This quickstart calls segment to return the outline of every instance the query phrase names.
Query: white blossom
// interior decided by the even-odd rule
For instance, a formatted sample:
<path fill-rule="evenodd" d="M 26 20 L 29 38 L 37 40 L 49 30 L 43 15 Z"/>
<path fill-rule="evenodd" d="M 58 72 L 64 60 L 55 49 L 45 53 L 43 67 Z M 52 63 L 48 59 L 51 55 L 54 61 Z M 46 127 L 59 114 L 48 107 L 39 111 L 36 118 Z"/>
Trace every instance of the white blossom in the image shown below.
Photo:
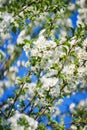
<path fill-rule="evenodd" d="M 15 113 L 15 115 L 14 115 L 6 121 L 8 121 L 8 123 L 11 123 L 11 126 L 13 130 L 17 130 L 19 127 L 20 130 L 24 130 L 24 123 L 22 126 L 17 123 L 19 122 L 17 121 L 22 120 L 20 119 L 24 117 L 28 123 L 29 124 L 28 129 L 31 130 L 29 129 L 36 130 L 37 126 L 38 126 L 38 122 L 36 121 L 32 118 L 24 114 L 22 114 L 17 111 Z"/>
<path fill-rule="evenodd" d="M 72 11 L 75 9 L 75 4 L 74 3 L 70 3 L 68 7 L 69 10 Z"/>
<path fill-rule="evenodd" d="M 67 66 L 69 65 L 65 66 L 64 67 L 63 72 L 67 74 L 68 75 L 72 75 L 75 69 L 75 64 L 70 64 L 72 65 Z"/>
<path fill-rule="evenodd" d="M 8 50 L 7 50 L 10 55 L 12 55 L 15 50 L 15 46 L 11 44 L 10 44 L 7 46 Z"/>
<path fill-rule="evenodd" d="M 75 125 L 71 125 L 70 129 L 71 127 L 71 130 L 77 130 L 77 127 Z"/>
<path fill-rule="evenodd" d="M 58 105 L 62 104 L 64 100 L 63 99 L 59 99 L 56 104 Z"/>
<path fill-rule="evenodd" d="M 18 46 L 19 44 L 23 44 L 24 43 L 24 39 L 30 40 L 30 36 L 28 35 L 27 34 L 27 30 L 25 29 L 26 30 L 22 30 L 18 36 L 17 41 Z"/>
<path fill-rule="evenodd" d="M 81 110 L 84 109 L 86 109 L 87 111 L 87 99 L 83 100 L 81 100 L 78 105 L 77 108 Z"/>
<path fill-rule="evenodd" d="M 55 78 L 46 78 L 44 75 L 41 79 L 41 81 L 43 85 L 43 87 L 42 85 L 43 89 L 49 90 L 49 88 L 55 86 L 58 81 L 58 79 L 54 77 Z"/>
<path fill-rule="evenodd" d="M 71 103 L 69 107 L 70 112 L 74 113 L 75 111 L 75 107 L 76 107 L 75 103 Z"/>
<path fill-rule="evenodd" d="M 87 125 L 85 125 L 83 129 L 83 130 L 87 130 Z"/>
<path fill-rule="evenodd" d="M 36 87 L 36 84 L 34 83 L 25 83 L 23 88 L 26 88 L 27 89 L 26 94 L 30 95 L 28 96 L 33 96 L 34 95 L 34 91 Z"/>
<path fill-rule="evenodd" d="M 76 4 L 80 6 L 80 8 L 78 10 L 79 15 L 77 17 L 77 26 L 79 26 L 79 24 L 83 26 L 87 23 L 87 11 L 86 4 L 86 0 L 78 0 L 80 1 L 77 0 L 76 3 Z"/>

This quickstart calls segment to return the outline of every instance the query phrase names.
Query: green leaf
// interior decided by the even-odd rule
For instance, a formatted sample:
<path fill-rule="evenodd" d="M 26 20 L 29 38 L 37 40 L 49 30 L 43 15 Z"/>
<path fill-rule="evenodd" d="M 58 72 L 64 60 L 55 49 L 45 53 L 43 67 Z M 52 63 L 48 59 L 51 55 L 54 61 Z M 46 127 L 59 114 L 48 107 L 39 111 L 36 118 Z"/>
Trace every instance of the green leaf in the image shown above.
<path fill-rule="evenodd" d="M 70 44 L 67 40 L 65 43 L 64 41 L 64 45 L 68 46 L 70 49 Z"/>
<path fill-rule="evenodd" d="M 60 73 L 59 78 L 60 76 L 60 78 L 65 80 L 66 79 L 66 75 L 64 73 Z"/>
<path fill-rule="evenodd" d="M 46 130 L 46 126 L 45 128 L 44 124 L 41 123 L 40 125 L 39 123 L 38 130 Z"/>
<path fill-rule="evenodd" d="M 25 117 L 23 117 L 19 119 L 17 123 L 22 126 L 28 127 L 29 125 L 29 124 Z"/>
<path fill-rule="evenodd" d="M 16 33 L 17 31 L 17 29 L 14 25 L 12 28 L 12 32 Z"/>
<path fill-rule="evenodd" d="M 60 68 L 57 64 L 52 64 L 54 65 L 50 68 L 57 70 L 60 70 Z"/>
<path fill-rule="evenodd" d="M 30 46 L 33 42 L 34 41 L 30 40 L 24 39 L 25 44 L 30 44 Z"/>
<path fill-rule="evenodd" d="M 71 51 L 73 52 L 70 52 L 70 56 L 76 57 L 77 55 L 75 51 Z"/>
<path fill-rule="evenodd" d="M 64 47 L 62 48 L 65 53 L 67 54 L 68 51 L 66 47 L 62 46 Z"/>
<path fill-rule="evenodd" d="M 0 50 L 0 63 L 4 61 L 6 56 L 5 57 L 5 53 L 4 52 Z"/>
<path fill-rule="evenodd" d="M 38 85 L 35 87 L 40 88 L 42 87 L 42 83 L 38 83 L 40 84 L 36 84 Z"/>
<path fill-rule="evenodd" d="M 5 8 L 0 7 L 0 12 L 4 12 L 5 10 Z"/>

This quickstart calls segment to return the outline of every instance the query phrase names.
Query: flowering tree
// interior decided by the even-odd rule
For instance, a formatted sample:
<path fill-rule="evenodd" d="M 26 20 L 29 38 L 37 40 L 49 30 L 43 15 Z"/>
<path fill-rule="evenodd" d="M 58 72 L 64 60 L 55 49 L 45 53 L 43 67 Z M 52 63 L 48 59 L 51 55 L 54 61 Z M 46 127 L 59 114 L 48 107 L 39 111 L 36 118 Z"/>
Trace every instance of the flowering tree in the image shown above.
<path fill-rule="evenodd" d="M 65 125 L 62 121 L 59 125 L 59 123 L 55 121 L 55 117 L 61 113 L 58 108 L 58 104 L 62 103 L 62 99 L 64 96 L 68 96 L 74 92 L 82 91 L 87 89 L 87 23 L 87 0 L 76 0 L 76 3 L 66 0 L 63 1 L 59 0 L 18 0 L 0 0 L 0 47 L 5 48 L 0 50 L 0 94 L 2 95 L 8 87 L 15 87 L 14 96 L 9 98 L 4 102 L 0 102 L 0 130 L 18 130 L 16 129 L 24 130 L 44 130 L 48 129 L 59 130 L 65 130 Z M 72 103 L 70 107 L 70 111 L 72 115 L 73 121 L 68 123 L 72 124 L 69 130 L 81 130 L 86 129 L 85 125 L 87 124 L 87 100 L 79 103 L 77 107 Z M 27 74 L 22 77 L 18 77 L 19 66 L 27 68 Z M 71 18 L 72 15 L 76 10 L 78 13 L 76 24 L 76 28 L 74 28 Z M 24 50 L 27 58 L 27 61 L 18 60 Z M 13 45 L 12 41 L 13 33 L 18 35 L 17 39 Z M 40 26 L 39 32 L 36 36 L 34 32 L 34 28 Z M 36 76 L 36 82 L 33 82 L 32 79 L 33 75 Z M 44 117 L 46 121 L 43 120 Z"/>

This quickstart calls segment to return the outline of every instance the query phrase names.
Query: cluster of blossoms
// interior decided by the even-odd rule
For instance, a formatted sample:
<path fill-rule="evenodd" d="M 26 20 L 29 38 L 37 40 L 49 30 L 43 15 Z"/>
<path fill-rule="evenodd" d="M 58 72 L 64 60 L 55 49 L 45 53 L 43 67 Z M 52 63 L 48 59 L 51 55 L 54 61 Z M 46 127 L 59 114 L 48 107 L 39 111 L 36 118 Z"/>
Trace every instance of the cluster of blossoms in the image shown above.
<path fill-rule="evenodd" d="M 6 0 L 0 0 L 0 7 L 4 7 L 3 6 L 6 2 Z"/>
<path fill-rule="evenodd" d="M 36 130 L 37 126 L 38 126 L 38 122 L 36 121 L 32 118 L 24 114 L 20 114 L 17 110 L 15 113 L 15 115 L 14 115 L 10 118 L 9 118 L 7 122 L 12 124 L 11 125 L 10 127 L 14 130 L 18 130 L 17 129 L 23 130 L 26 129 L 27 126 L 28 130 Z M 24 124 L 22 124 L 22 121 L 24 121 Z"/>
<path fill-rule="evenodd" d="M 78 11 L 79 15 L 77 17 L 77 26 L 81 25 L 84 26 L 87 22 L 87 1 L 85 0 L 77 0 L 76 3 L 79 7 Z"/>
<path fill-rule="evenodd" d="M 32 44 L 26 43 L 23 47 L 27 57 L 28 57 L 28 61 L 25 63 L 25 67 L 29 67 L 30 65 L 30 72 L 33 73 L 38 76 L 37 81 L 36 83 L 29 83 L 29 82 L 24 84 L 24 88 L 28 89 L 27 90 L 25 99 L 26 98 L 28 94 L 28 99 L 31 101 L 35 94 L 36 91 L 37 93 L 37 98 L 38 98 L 35 102 L 35 104 L 41 104 L 44 106 L 48 105 L 48 100 L 46 100 L 47 92 L 51 98 L 55 97 L 59 97 L 57 96 L 60 95 L 60 91 L 62 94 L 61 88 L 64 84 L 64 90 L 63 88 L 64 93 L 70 93 L 77 90 L 77 86 L 79 85 L 79 82 L 82 82 L 82 86 L 80 87 L 84 88 L 86 83 L 86 81 L 84 81 L 84 78 L 87 74 L 86 67 L 87 62 L 84 63 L 84 59 L 86 61 L 87 52 L 86 51 L 87 39 L 85 39 L 82 43 L 82 49 L 78 44 L 79 40 L 74 36 L 68 42 L 68 46 L 66 40 L 63 44 L 61 41 L 61 38 L 58 44 L 57 43 L 54 39 L 49 40 L 45 38 L 44 34 L 43 34 L 45 30 L 42 30 L 39 35 L 38 39 L 32 42 Z M 60 110 L 56 107 L 58 106 L 52 107 L 53 106 L 49 107 L 51 113 L 55 116 L 59 115 L 60 114 Z M 71 104 L 70 109 L 72 111 L 74 111 L 75 104 Z M 71 126 L 72 130 L 74 127 L 75 126 Z M 24 98 L 22 95 L 21 99 Z M 65 58 L 63 61 L 62 58 Z M 84 65 L 81 64 L 85 63 L 84 64 Z M 39 82 L 38 80 L 39 77 Z M 65 81 L 65 85 L 64 83 Z M 38 103 L 37 101 L 38 99 Z"/>
<path fill-rule="evenodd" d="M 82 112 L 85 111 L 86 113 L 87 109 L 87 97 L 85 100 L 81 100 L 77 105 L 75 103 L 71 103 L 71 105 L 69 107 L 70 112 L 76 116 L 77 117 L 78 116 L 78 112 Z M 78 124 L 82 124 L 80 123 L 84 122 L 82 123 L 87 122 L 86 118 L 85 120 L 83 119 L 87 116 L 84 112 L 81 116 L 82 116 L 82 120 L 80 117 L 76 123 L 78 122 Z M 73 122 L 73 125 L 71 125 L 71 129 L 74 130 L 78 130 L 78 128 Z M 86 130 L 87 128 L 87 126 L 85 126 L 84 125 L 83 130 Z"/>
<path fill-rule="evenodd" d="M 10 38 L 11 37 L 10 32 L 10 28 L 7 28 L 11 25 L 9 24 L 14 21 L 13 15 L 11 13 L 3 12 L 5 13 L 1 12 L 0 13 L 0 20 L 1 18 L 0 27 L 0 43 L 2 39 L 3 41 Z"/>
<path fill-rule="evenodd" d="M 15 81 L 16 79 L 16 75 L 18 71 L 18 68 L 16 66 L 12 66 L 12 68 L 11 66 L 9 70 L 4 72 L 4 76 L 7 76 L 7 79 L 5 79 L 2 81 L 0 81 L 0 94 L 1 96 L 4 92 L 3 87 L 4 85 L 4 89 L 6 89 L 10 87 L 14 86 Z"/>
<path fill-rule="evenodd" d="M 24 39 L 29 40 L 30 40 L 30 37 L 31 36 L 27 35 L 27 30 L 26 29 L 22 31 L 21 31 L 17 39 L 17 43 L 19 44 L 23 44 L 24 40 Z"/>
<path fill-rule="evenodd" d="M 42 84 L 44 85 L 41 85 L 46 87 L 41 87 L 48 90 L 49 90 L 49 85 L 51 85 L 50 87 L 51 89 L 51 86 L 55 86 L 55 93 L 56 91 L 56 85 L 59 93 L 60 92 L 59 87 L 60 86 L 63 84 L 63 80 L 58 78 L 58 71 L 62 68 L 61 73 L 64 74 L 65 78 L 72 89 L 74 85 L 76 90 L 76 87 L 79 83 L 87 74 L 86 66 L 87 62 L 82 66 L 82 65 L 86 59 L 87 55 L 86 48 L 87 42 L 86 38 L 82 44 L 83 48 L 80 48 L 78 45 L 78 40 L 74 37 L 71 38 L 70 41 L 68 41 L 70 45 L 70 49 L 67 45 L 65 41 L 65 43 L 61 45 L 61 39 L 60 42 L 59 46 L 55 41 L 51 40 L 46 40 L 46 38 L 41 33 L 39 36 L 38 40 L 34 41 L 32 45 L 28 44 L 24 45 L 24 47 L 23 47 L 26 54 L 26 55 L 29 59 L 26 63 L 25 65 L 26 67 L 31 66 L 31 70 L 32 72 L 36 72 L 36 70 L 40 70 L 41 68 L 40 79 Z M 75 60 L 78 60 L 78 66 L 79 64 L 78 70 L 76 73 L 76 75 L 74 74 L 76 70 L 77 64 L 75 64 Z M 66 57 L 65 60 L 65 65 L 61 59 L 63 58 Z M 71 52 L 68 51 L 71 49 Z M 44 74 L 42 73 L 47 72 Z M 65 48 L 66 50 L 66 51 L 64 50 Z M 46 85 L 47 82 L 48 85 Z M 33 59 L 34 61 L 31 60 Z M 39 58 L 39 63 L 38 61 Z M 63 66 L 61 65 L 64 64 Z M 78 75 L 78 79 L 77 77 Z M 44 84 L 45 83 L 45 86 Z"/>

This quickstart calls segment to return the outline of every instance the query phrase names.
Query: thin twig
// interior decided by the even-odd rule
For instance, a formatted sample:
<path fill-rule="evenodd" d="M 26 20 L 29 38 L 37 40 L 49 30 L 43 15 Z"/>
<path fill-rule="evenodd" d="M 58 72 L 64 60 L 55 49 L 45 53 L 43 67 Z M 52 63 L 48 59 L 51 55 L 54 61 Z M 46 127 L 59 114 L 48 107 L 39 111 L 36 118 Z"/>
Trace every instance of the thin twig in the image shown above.
<path fill-rule="evenodd" d="M 0 109 L 1 114 L 7 119 L 7 115 Z"/>

